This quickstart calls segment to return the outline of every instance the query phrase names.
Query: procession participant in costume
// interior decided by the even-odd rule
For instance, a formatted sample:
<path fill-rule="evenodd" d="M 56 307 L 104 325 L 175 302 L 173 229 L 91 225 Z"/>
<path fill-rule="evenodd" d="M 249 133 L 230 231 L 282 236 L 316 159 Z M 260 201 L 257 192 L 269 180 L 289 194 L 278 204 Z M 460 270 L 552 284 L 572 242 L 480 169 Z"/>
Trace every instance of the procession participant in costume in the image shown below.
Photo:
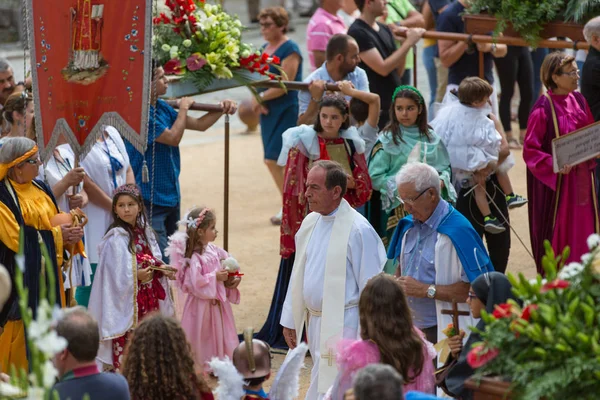
<path fill-rule="evenodd" d="M 268 399 L 268 395 L 264 390 L 263 383 L 270 378 L 271 372 L 271 359 L 270 348 L 268 344 L 260 340 L 252 339 L 252 329 L 250 328 L 244 331 L 244 341 L 237 346 L 233 353 L 232 361 L 237 370 L 242 376 L 246 384 L 244 387 L 245 395 L 241 400 L 262 399 Z"/>
<path fill-rule="evenodd" d="M 153 63 L 153 74 L 154 80 L 151 85 L 151 103 L 149 113 L 147 145 L 147 151 L 143 154 L 139 153 L 129 141 L 125 143 L 137 184 L 141 189 L 145 205 L 151 216 L 152 227 L 156 233 L 160 249 L 163 253 L 169 236 L 175 232 L 180 218 L 180 188 L 179 184 L 180 166 L 180 156 L 179 145 L 186 129 L 204 131 L 211 127 L 224 114 L 234 114 L 237 108 L 236 103 L 230 100 L 224 100 L 220 104 L 224 112 L 210 112 L 197 119 L 187 115 L 189 108 L 195 101 L 191 98 L 186 97 L 179 100 L 179 111 L 174 109 L 158 97 L 166 94 L 168 84 L 163 68 Z M 148 181 L 144 180 L 145 170 L 148 174 Z"/>
<path fill-rule="evenodd" d="M 432 344 L 427 341 L 423 333 L 417 328 L 413 324 L 406 297 L 399 284 L 391 275 L 381 274 L 370 279 L 360 296 L 359 309 L 361 331 L 359 340 L 343 339 L 337 344 L 338 352 L 337 362 L 340 370 L 331 391 L 331 399 L 342 400 L 347 390 L 351 389 L 354 378 L 358 371 L 368 365 L 381 362 L 392 366 L 404 377 L 404 392 L 415 390 L 430 393 L 435 393 L 435 382 L 433 361 L 437 354 Z"/>
<path fill-rule="evenodd" d="M 370 278 L 381 272 L 386 261 L 384 246 L 372 227 L 343 197 L 350 179 L 341 164 L 328 160 L 315 162 L 307 177 L 305 195 L 312 212 L 305 217 L 296 235 L 297 252 L 291 278 L 282 313 L 281 323 L 284 328 L 284 336 L 291 349 L 300 341 L 305 322 L 308 326 L 307 337 L 309 347 L 314 364 L 311 375 L 311 382 L 306 396 L 307 400 L 321 399 L 332 384 L 337 374 L 335 362 L 335 344 L 341 338 L 357 338 L 359 325 L 358 302 L 360 293 Z"/>
<path fill-rule="evenodd" d="M 65 306 L 64 290 L 60 268 L 63 263 L 63 252 L 64 246 L 78 243 L 83 235 L 83 230 L 79 227 L 70 227 L 70 225 L 52 226 L 51 219 L 60 212 L 50 188 L 43 182 L 34 180 L 38 173 L 38 168 L 41 163 L 35 142 L 23 137 L 6 139 L 0 150 L 0 263 L 6 266 L 14 283 L 16 265 L 15 256 L 19 249 L 20 232 L 24 237 L 24 265 L 28 267 L 23 272 L 24 286 L 28 288 L 28 305 L 31 309 L 35 318 L 40 298 L 40 278 L 46 275 L 41 273 L 43 257 L 38 243 L 41 238 L 47 248 L 52 265 L 55 276 L 57 304 Z M 16 290 L 14 286 L 9 299 L 0 312 L 0 370 L 8 371 L 10 365 L 27 370 L 26 346 L 24 327 L 21 317 Z"/>
<path fill-rule="evenodd" d="M 123 367 L 123 374 L 128 382 L 132 399 L 184 399 L 213 400 L 211 389 L 200 374 L 196 374 L 190 346 L 186 339 L 184 331 L 175 319 L 156 313 L 144 319 L 136 329 L 130 342 L 129 351 L 125 359 Z"/>
<path fill-rule="evenodd" d="M 282 151 L 277 163 L 286 166 L 283 201 L 283 215 L 280 239 L 280 253 L 282 257 L 272 302 L 267 321 L 256 337 L 269 343 L 273 347 L 286 348 L 280 325 L 281 312 L 293 266 L 295 248 L 294 237 L 308 211 L 308 205 L 304 192 L 308 173 L 311 166 L 316 160 L 334 160 L 341 163 L 348 177 L 348 189 L 345 193 L 345 198 L 352 207 L 361 207 L 371 197 L 371 181 L 368 173 L 364 154 L 365 144 L 356 128 L 349 126 L 348 105 L 341 96 L 327 96 L 320 102 L 319 117 L 314 127 L 305 125 L 289 129 L 284 134 Z"/>
<path fill-rule="evenodd" d="M 508 299 L 514 299 L 511 284 L 504 274 L 497 272 L 491 272 L 491 273 L 478 276 L 472 283 L 471 289 L 468 294 L 467 302 L 469 305 L 473 318 L 480 318 L 481 312 L 484 308 L 489 315 L 493 314 L 496 306 L 507 302 Z M 457 363 L 452 366 L 444 382 L 444 389 L 450 395 L 464 400 L 468 400 L 472 399 L 473 393 L 464 387 L 464 383 L 473 375 L 474 371 L 467 362 L 467 356 L 474 343 L 481 342 L 481 337 L 479 334 L 472 332 L 464 346 L 462 345 L 464 335 L 457 335 L 449 338 L 449 344 L 451 351 L 451 357 L 448 359 L 447 364 L 454 359 L 458 359 Z M 481 319 L 476 326 L 479 331 L 485 331 L 485 322 Z"/>
<path fill-rule="evenodd" d="M 82 167 L 75 168 L 75 155 L 63 135 L 60 135 L 55 148 L 50 159 L 47 163 L 44 169 L 44 174 L 46 181 L 51 187 L 60 210 L 67 213 L 74 209 L 78 208 L 85 212 L 88 201 L 87 193 L 83 189 L 83 181 L 85 173 Z M 90 275 L 92 271 L 87 257 L 89 248 L 86 235 L 88 229 L 84 228 L 84 236 L 82 240 L 84 244 L 85 254 L 79 254 L 71 256 L 71 268 L 65 270 L 65 288 L 68 289 L 78 287 L 78 290 L 83 287 L 89 287 L 91 284 Z"/>
<path fill-rule="evenodd" d="M 84 227 L 88 258 L 91 265 L 91 272 L 90 281 L 93 281 L 99 258 L 98 247 L 112 221 L 112 197 L 115 190 L 125 184 L 135 184 L 135 178 L 123 140 L 117 130 L 111 126 L 106 126 L 102 134 L 96 141 L 87 155 L 81 161 L 81 166 L 85 169 L 84 189 L 88 196 L 89 202 L 85 211 L 88 218 L 88 224 Z M 78 304 L 87 307 L 91 290 L 91 286 L 82 286 L 77 288 L 75 298 Z"/>
<path fill-rule="evenodd" d="M 518 194 L 514 194 L 508 171 L 516 163 L 510 153 L 509 146 L 500 122 L 492 113 L 489 97 L 493 94 L 493 87 L 486 81 L 477 77 L 469 77 L 464 79 L 458 87 L 458 91 L 447 94 L 442 105 L 431 124 L 447 148 L 452 166 L 454 183 L 459 190 L 464 189 L 459 197 L 470 196 L 466 193 L 471 191 L 471 187 L 476 186 L 473 190 L 477 210 L 471 207 L 471 197 L 466 201 L 459 201 L 457 207 L 471 222 L 481 236 L 486 232 L 493 234 L 501 233 L 508 229 L 504 218 L 508 214 L 495 216 L 499 210 L 493 209 L 486 194 L 486 183 L 478 184 L 474 181 L 487 179 L 487 175 L 493 171 L 492 180 L 497 180 L 499 188 L 505 196 L 505 201 L 496 203 L 503 209 L 511 209 L 525 205 L 528 201 Z M 495 246 L 502 247 L 500 242 L 488 242 L 492 255 Z M 489 196 L 493 196 L 497 189 L 494 185 L 490 184 Z M 501 262 L 494 265 L 497 270 L 503 270 Z M 492 236 L 486 235 L 486 239 L 495 240 Z"/>
<path fill-rule="evenodd" d="M 114 220 L 99 247 L 99 261 L 89 303 L 89 310 L 98 322 L 101 341 L 97 359 L 107 369 L 121 370 L 123 356 L 130 334 L 147 314 L 158 310 L 167 315 L 174 314 L 167 277 L 160 271 L 153 270 L 162 265 L 161 256 L 154 234 L 148 225 L 142 198 L 136 185 L 127 184 L 118 188 L 114 193 L 112 211 Z"/>
<path fill-rule="evenodd" d="M 404 204 L 406 211 L 411 214 L 400 221 L 396 229 L 388 250 L 388 258 L 398 263 L 396 274 L 405 294 L 407 295 L 415 326 L 422 330 L 430 342 L 436 343 L 441 336 L 441 332 L 452 320 L 450 315 L 441 314 L 442 309 L 451 309 L 453 301 L 459 302 L 459 309 L 467 311 L 468 307 L 465 303 L 467 296 L 470 282 L 482 273 L 493 269 L 487 253 L 479 236 L 465 217 L 440 197 L 440 180 L 437 171 L 431 166 L 421 163 L 409 163 L 400 170 L 397 177 L 398 193 Z M 461 317 L 461 326 L 470 326 L 475 325 L 470 317 Z"/>
<path fill-rule="evenodd" d="M 231 303 L 240 304 L 240 293 L 238 289 L 241 279 L 236 261 L 225 251 L 213 243 L 217 236 L 215 212 L 207 207 L 199 207 L 191 210 L 182 222 L 187 232 L 177 232 L 171 236 L 166 251 L 177 271 L 177 284 L 187 296 L 184 304 L 181 323 L 193 350 L 197 368 L 206 369 L 208 361 L 215 357 L 220 358 L 231 357 L 238 341 Z M 237 267 L 236 273 L 231 273 L 227 268 L 231 266 Z"/>
<path fill-rule="evenodd" d="M 264 160 L 278 189 L 282 194 L 284 179 L 284 168 L 276 164 L 282 147 L 282 135 L 288 128 L 295 127 L 298 116 L 298 94 L 293 91 L 286 91 L 280 88 L 272 88 L 260 92 L 259 95 L 263 102 L 261 105 L 253 96 L 253 108 L 260 113 L 261 134 L 264 152 Z M 290 80 L 297 81 L 302 81 L 302 56 L 298 44 L 288 38 L 287 34 L 289 19 L 288 14 L 283 7 L 273 7 L 262 10 L 258 16 L 261 27 L 261 34 L 267 42 L 263 47 L 264 52 L 281 61 L 281 69 Z M 280 225 L 282 210 L 270 219 L 274 225 Z M 270 66 L 269 73 L 275 74 L 279 72 L 275 66 Z"/>
<path fill-rule="evenodd" d="M 451 182 L 451 167 L 447 151 L 440 139 L 428 125 L 427 110 L 423 96 L 417 89 L 411 86 L 398 86 L 393 95 L 393 100 L 389 110 L 389 122 L 380 135 L 379 139 L 372 150 L 369 162 L 369 171 L 373 184 L 374 194 L 368 206 L 368 216 L 369 220 L 387 246 L 398 223 L 407 214 L 398 197 L 397 187 L 395 177 L 401 167 L 409 162 L 417 161 L 426 163 L 436 169 L 443 184 L 442 189 L 442 197 L 448 201 L 452 202 L 456 201 L 456 194 Z"/>
<path fill-rule="evenodd" d="M 567 262 L 579 260 L 582 255 L 588 252 L 586 238 L 591 234 L 599 231 L 597 200 L 594 188 L 595 182 L 595 160 L 586 161 L 575 166 L 566 165 L 557 173 L 553 172 L 552 140 L 594 123 L 594 119 L 585 98 L 576 90 L 578 83 L 578 71 L 573 57 L 560 53 L 551 53 L 545 59 L 541 70 L 542 80 L 549 92 L 537 100 L 531 112 L 524 144 L 523 155 L 527 168 L 528 197 L 531 204 L 529 208 L 529 223 L 532 248 L 538 272 L 543 273 L 542 258 L 545 253 L 543 242 L 549 239 L 555 252 L 562 252 L 564 247 L 570 246 L 571 252 Z"/>

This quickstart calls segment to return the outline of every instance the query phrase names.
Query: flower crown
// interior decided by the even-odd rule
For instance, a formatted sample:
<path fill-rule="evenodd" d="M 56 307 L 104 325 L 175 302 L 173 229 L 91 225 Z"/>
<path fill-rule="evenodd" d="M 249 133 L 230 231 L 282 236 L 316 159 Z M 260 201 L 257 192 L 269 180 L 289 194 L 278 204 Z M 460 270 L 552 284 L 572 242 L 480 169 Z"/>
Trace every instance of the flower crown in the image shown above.
<path fill-rule="evenodd" d="M 184 221 L 187 225 L 188 229 L 189 228 L 197 229 L 203 221 L 204 220 L 206 215 L 210 210 L 207 206 L 200 213 L 197 218 L 194 219 L 190 216 Z"/>
<path fill-rule="evenodd" d="M 115 189 L 113 193 L 113 197 L 120 194 L 126 194 L 131 196 L 135 198 L 139 198 L 140 196 L 140 192 L 136 185 L 132 184 L 124 184 Z"/>

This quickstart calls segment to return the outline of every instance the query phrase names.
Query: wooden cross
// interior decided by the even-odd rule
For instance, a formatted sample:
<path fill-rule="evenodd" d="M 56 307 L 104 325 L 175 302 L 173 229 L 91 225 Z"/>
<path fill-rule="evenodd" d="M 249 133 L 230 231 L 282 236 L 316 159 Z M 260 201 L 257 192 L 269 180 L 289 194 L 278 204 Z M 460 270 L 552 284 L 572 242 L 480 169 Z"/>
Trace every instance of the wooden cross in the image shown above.
<path fill-rule="evenodd" d="M 460 334 L 459 321 L 459 316 L 469 316 L 471 312 L 463 311 L 459 311 L 458 308 L 458 304 L 457 302 L 453 300 L 452 303 L 452 310 L 442 310 L 441 313 L 442 314 L 448 315 L 452 315 L 453 324 L 456 334 Z"/>
<path fill-rule="evenodd" d="M 331 349 L 330 348 L 327 355 L 322 355 L 321 357 L 326 360 L 328 361 L 328 366 L 331 367 L 336 358 L 335 354 L 333 353 Z"/>

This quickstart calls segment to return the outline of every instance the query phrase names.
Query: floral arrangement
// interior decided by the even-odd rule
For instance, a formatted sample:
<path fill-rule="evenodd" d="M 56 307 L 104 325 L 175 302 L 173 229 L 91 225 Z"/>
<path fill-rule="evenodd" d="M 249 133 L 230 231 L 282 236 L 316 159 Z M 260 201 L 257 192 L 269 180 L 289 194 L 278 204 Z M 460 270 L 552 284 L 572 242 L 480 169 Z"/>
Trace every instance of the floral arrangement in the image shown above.
<path fill-rule="evenodd" d="M 240 273 L 240 268 L 239 264 L 236 259 L 232 257 L 227 257 L 229 258 L 223 259 L 221 260 L 221 264 L 224 269 L 228 271 L 228 276 L 231 277 L 240 277 L 244 275 L 245 274 Z"/>
<path fill-rule="evenodd" d="M 164 0 L 170 14 L 161 13 L 154 18 L 153 50 L 155 57 L 162 63 L 166 74 L 180 75 L 192 81 L 199 90 L 206 88 L 216 79 L 236 79 L 244 84 L 249 83 L 249 79 L 239 72 L 246 71 L 258 73 L 272 79 L 281 79 L 281 76 L 269 72 L 270 66 L 275 66 L 279 72 L 283 71 L 277 66 L 280 62 L 279 57 L 274 57 L 256 50 L 250 45 L 242 42 L 241 35 L 243 27 L 239 19 L 224 12 L 221 5 L 208 4 L 203 0 Z"/>
<path fill-rule="evenodd" d="M 556 257 L 549 243 L 545 242 L 546 254 L 542 261 L 546 276 L 529 281 L 520 273 L 518 278 L 507 275 L 513 286 L 513 292 L 522 304 L 513 301 L 497 306 L 492 315 L 482 312 L 482 317 L 486 324 L 485 332 L 480 332 L 484 342 L 474 345 L 466 360 L 476 371 L 475 378 L 487 375 L 499 375 L 512 380 L 512 398 L 527 400 L 548 399 L 596 399 L 600 387 L 600 236 L 595 234 L 588 238 L 589 253 L 582 256 L 581 263 L 573 262 L 565 266 L 564 260 L 569 256 L 569 247 Z"/>
<path fill-rule="evenodd" d="M 14 365 L 10 373 L 10 383 L 0 382 L 0 399 L 26 399 L 37 400 L 58 399 L 58 392 L 51 393 L 51 389 L 55 383 L 58 373 L 52 362 L 52 358 L 67 347 L 67 341 L 63 338 L 58 336 L 52 328 L 54 322 L 60 318 L 62 311 L 56 304 L 55 283 L 52 264 L 44 244 L 40 241 L 43 256 L 47 261 L 45 265 L 48 282 L 48 288 L 44 279 L 40 279 L 40 303 L 37 310 L 37 319 L 33 319 L 31 311 L 28 307 L 28 290 L 23 285 L 23 273 L 25 269 L 25 259 L 23 253 L 23 235 L 21 231 L 21 242 L 20 251 L 16 258 L 17 267 L 15 274 L 15 282 L 19 297 L 19 305 L 24 324 L 27 330 L 27 344 L 30 354 L 30 372 L 28 376 L 26 371 L 16 371 Z"/>
<path fill-rule="evenodd" d="M 540 40 L 539 34 L 543 28 L 543 24 L 556 20 L 573 21 L 577 23 L 583 23 L 600 13 L 600 1 L 596 0 L 544 0 L 532 1 L 510 0 L 471 0 L 469 7 L 469 13 L 477 14 L 485 11 L 497 18 L 499 22 L 494 33 L 502 32 L 510 23 L 521 36 L 533 46 Z"/>

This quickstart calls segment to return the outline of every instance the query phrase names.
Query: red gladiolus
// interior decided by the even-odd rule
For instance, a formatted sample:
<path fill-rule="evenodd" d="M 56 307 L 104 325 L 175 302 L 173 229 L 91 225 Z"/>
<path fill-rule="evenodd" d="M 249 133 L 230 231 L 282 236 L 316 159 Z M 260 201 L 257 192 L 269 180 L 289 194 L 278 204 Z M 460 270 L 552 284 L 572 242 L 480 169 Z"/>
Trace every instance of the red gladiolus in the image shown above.
<path fill-rule="evenodd" d="M 197 21 L 196 17 L 193 14 L 188 16 L 188 19 L 191 24 L 195 24 Z"/>
<path fill-rule="evenodd" d="M 569 287 L 570 283 L 567 281 L 559 279 L 547 283 L 543 285 L 540 291 L 542 293 L 544 293 L 554 289 L 564 289 L 568 287 Z"/>
<path fill-rule="evenodd" d="M 264 65 L 260 70 L 261 75 L 262 74 L 264 74 L 269 70 L 269 66 L 268 65 Z"/>
<path fill-rule="evenodd" d="M 276 78 L 277 77 L 273 74 L 272 73 L 268 74 L 268 75 L 271 80 L 275 80 Z"/>
<path fill-rule="evenodd" d="M 185 22 L 185 19 L 182 17 L 174 17 L 173 19 L 174 23 L 178 25 Z"/>
<path fill-rule="evenodd" d="M 176 74 L 182 74 L 184 73 L 183 68 L 184 70 L 184 67 L 179 59 L 170 59 L 163 67 L 165 74 L 169 75 Z"/>
<path fill-rule="evenodd" d="M 261 66 L 262 65 L 258 62 L 256 62 L 250 67 L 255 70 L 259 70 Z"/>
<path fill-rule="evenodd" d="M 263 62 L 267 62 L 270 56 L 266 53 L 262 53 L 261 60 Z"/>
<path fill-rule="evenodd" d="M 496 349 L 485 349 L 483 345 L 479 345 L 475 347 L 473 347 L 467 356 L 467 361 L 470 366 L 475 369 L 483 366 L 498 356 L 500 350 Z"/>
<path fill-rule="evenodd" d="M 532 304 L 530 305 L 529 305 L 524 309 L 520 318 L 521 318 L 529 322 L 531 316 L 531 312 L 532 310 L 536 310 L 538 309 L 538 305 L 536 304 Z"/>
<path fill-rule="evenodd" d="M 272 59 L 272 63 L 277 64 L 281 63 L 280 62 L 280 58 L 277 56 L 273 56 Z"/>
<path fill-rule="evenodd" d="M 503 303 L 505 304 L 496 305 L 492 315 L 497 319 L 510 317 L 512 313 L 512 305 L 511 305 L 507 303 Z"/>

